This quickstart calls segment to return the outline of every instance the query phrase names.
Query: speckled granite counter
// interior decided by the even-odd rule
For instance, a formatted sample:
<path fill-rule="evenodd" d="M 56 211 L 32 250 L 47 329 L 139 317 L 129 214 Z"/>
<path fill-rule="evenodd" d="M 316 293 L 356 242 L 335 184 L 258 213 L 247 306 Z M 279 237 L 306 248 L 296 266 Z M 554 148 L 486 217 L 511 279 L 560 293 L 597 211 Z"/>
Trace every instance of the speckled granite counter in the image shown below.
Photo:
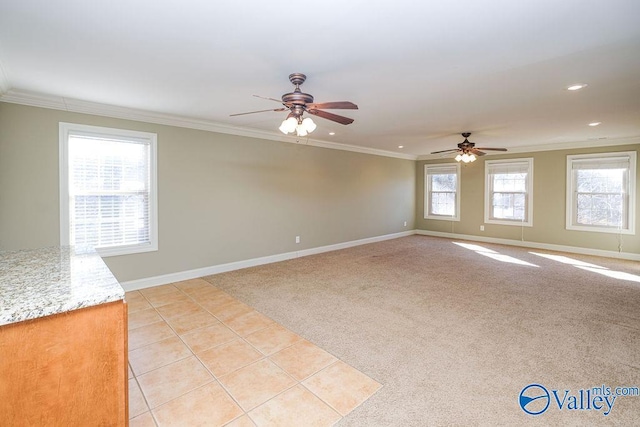
<path fill-rule="evenodd" d="M 0 325 L 4 325 L 37 318 L 124 299 L 124 291 L 111 272 L 97 253 L 85 249 L 76 251 L 73 247 L 52 247 L 39 249 L 0 252 Z"/>

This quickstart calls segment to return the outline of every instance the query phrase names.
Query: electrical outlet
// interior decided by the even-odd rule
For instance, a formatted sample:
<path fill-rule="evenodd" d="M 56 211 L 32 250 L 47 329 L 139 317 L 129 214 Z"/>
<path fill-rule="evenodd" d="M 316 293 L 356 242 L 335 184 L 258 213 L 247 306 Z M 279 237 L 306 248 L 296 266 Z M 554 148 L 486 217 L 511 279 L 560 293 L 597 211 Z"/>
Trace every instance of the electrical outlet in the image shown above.
<path fill-rule="evenodd" d="M 484 225 L 481 225 L 480 227 L 480 231 L 484 231 L 485 230 Z"/>
<path fill-rule="evenodd" d="M 404 221 L 404 227 L 408 226 L 407 225 L 407 221 Z"/>
<path fill-rule="evenodd" d="M 298 244 L 300 243 L 300 236 L 296 236 L 295 239 L 295 243 Z"/>

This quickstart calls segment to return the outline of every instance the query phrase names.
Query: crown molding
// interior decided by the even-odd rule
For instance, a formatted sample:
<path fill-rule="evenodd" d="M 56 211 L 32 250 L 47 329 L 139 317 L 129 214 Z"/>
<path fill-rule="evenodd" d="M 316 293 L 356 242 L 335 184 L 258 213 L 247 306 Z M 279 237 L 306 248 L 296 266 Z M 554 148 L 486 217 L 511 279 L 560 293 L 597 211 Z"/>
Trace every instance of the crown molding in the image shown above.
<path fill-rule="evenodd" d="M 492 155 L 526 153 L 546 151 L 553 151 L 586 148 L 591 148 L 615 146 L 634 144 L 640 143 L 640 136 L 633 136 L 635 137 L 615 138 L 599 140 L 576 141 L 560 143 L 556 143 L 524 146 L 510 148 L 507 153 L 502 152 L 498 153 L 485 153 L 488 155 Z M 436 160 L 444 158 L 437 155 L 427 154 L 429 155 L 421 155 L 417 156 L 417 160 Z"/>
<path fill-rule="evenodd" d="M 6 73 L 3 67 L 1 61 L 0 64 L 0 97 L 6 93 L 10 90 L 10 86 L 8 78 Z"/>
<path fill-rule="evenodd" d="M 354 152 L 408 160 L 438 160 L 443 158 L 436 155 L 415 155 L 400 153 L 366 147 L 308 138 L 301 138 L 281 134 L 281 133 L 241 127 L 211 121 L 124 107 L 44 94 L 11 89 L 0 62 L 0 102 L 4 102 L 51 109 L 123 119 L 206 131 L 297 144 L 301 144 L 330 149 Z M 640 143 L 640 136 L 626 138 L 615 138 L 593 141 L 580 141 L 522 146 L 510 148 L 508 154 L 573 149 L 588 147 L 606 147 Z M 499 155 L 505 153 L 487 153 L 487 155 Z"/>
<path fill-rule="evenodd" d="M 294 136 L 287 136 L 280 133 L 255 129 L 233 126 L 212 121 L 154 112 L 86 101 L 18 90 L 8 90 L 3 95 L 0 91 L 0 102 L 4 102 L 51 109 L 123 119 L 220 133 L 255 138 L 298 144 L 303 144 L 318 147 L 388 157 L 410 160 L 416 160 L 418 156 L 359 146 L 306 138 L 302 139 Z M 0 69 L 0 85 L 2 75 Z"/>

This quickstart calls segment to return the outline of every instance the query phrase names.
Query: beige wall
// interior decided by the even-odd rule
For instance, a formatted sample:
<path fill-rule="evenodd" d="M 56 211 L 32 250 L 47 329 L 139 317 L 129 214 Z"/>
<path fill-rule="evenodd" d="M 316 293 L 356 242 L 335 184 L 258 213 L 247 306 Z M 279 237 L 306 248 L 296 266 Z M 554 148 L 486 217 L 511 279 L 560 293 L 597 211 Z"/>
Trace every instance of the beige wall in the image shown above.
<path fill-rule="evenodd" d="M 106 262 L 119 280 L 126 281 L 327 245 L 410 230 L 414 228 L 415 200 L 415 165 L 414 161 L 265 140 L 17 105 L 0 102 L 0 250 L 40 247 L 59 244 L 58 142 L 58 125 L 60 121 L 158 133 L 159 250 L 155 252 L 106 258 Z M 301 236 L 301 244 L 294 244 L 296 234 Z"/>
<path fill-rule="evenodd" d="M 450 160 L 417 161 L 416 176 L 416 229 L 498 238 L 612 251 L 618 251 L 620 243 L 622 252 L 640 254 L 640 197 L 636 197 L 636 235 L 625 235 L 565 230 L 566 182 L 566 155 L 573 154 L 624 151 L 640 151 L 640 144 L 632 144 L 619 146 L 498 155 L 491 155 L 461 167 L 461 220 L 458 222 L 424 219 L 424 164 L 453 162 Z M 488 159 L 534 158 L 533 217 L 533 227 L 508 226 L 489 224 L 484 224 L 484 161 Z M 640 191 L 640 172 L 636 177 L 636 189 Z M 486 231 L 479 231 L 483 223 Z"/>

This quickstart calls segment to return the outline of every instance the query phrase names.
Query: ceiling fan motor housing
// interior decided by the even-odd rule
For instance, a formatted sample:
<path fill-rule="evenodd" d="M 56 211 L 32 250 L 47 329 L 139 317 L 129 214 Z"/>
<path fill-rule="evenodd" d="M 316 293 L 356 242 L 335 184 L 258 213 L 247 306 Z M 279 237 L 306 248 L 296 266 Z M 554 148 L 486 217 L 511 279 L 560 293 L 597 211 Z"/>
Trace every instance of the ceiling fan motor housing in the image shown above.
<path fill-rule="evenodd" d="M 467 152 L 471 149 L 474 148 L 475 144 L 476 143 L 470 142 L 465 139 L 465 141 L 463 142 L 458 144 L 459 149 L 464 150 L 462 151 Z"/>
<path fill-rule="evenodd" d="M 281 98 L 283 103 L 288 104 L 296 104 L 303 105 L 307 104 L 312 103 L 314 99 L 312 95 L 305 93 L 301 92 L 298 87 L 294 92 L 285 94 Z"/>
<path fill-rule="evenodd" d="M 289 77 L 290 82 L 296 86 L 294 92 L 284 94 L 281 99 L 284 104 L 290 107 L 292 111 L 295 115 L 299 116 L 303 113 L 305 104 L 313 103 L 314 99 L 312 95 L 301 92 L 299 87 L 306 79 L 306 75 L 301 73 L 291 73 Z"/>

